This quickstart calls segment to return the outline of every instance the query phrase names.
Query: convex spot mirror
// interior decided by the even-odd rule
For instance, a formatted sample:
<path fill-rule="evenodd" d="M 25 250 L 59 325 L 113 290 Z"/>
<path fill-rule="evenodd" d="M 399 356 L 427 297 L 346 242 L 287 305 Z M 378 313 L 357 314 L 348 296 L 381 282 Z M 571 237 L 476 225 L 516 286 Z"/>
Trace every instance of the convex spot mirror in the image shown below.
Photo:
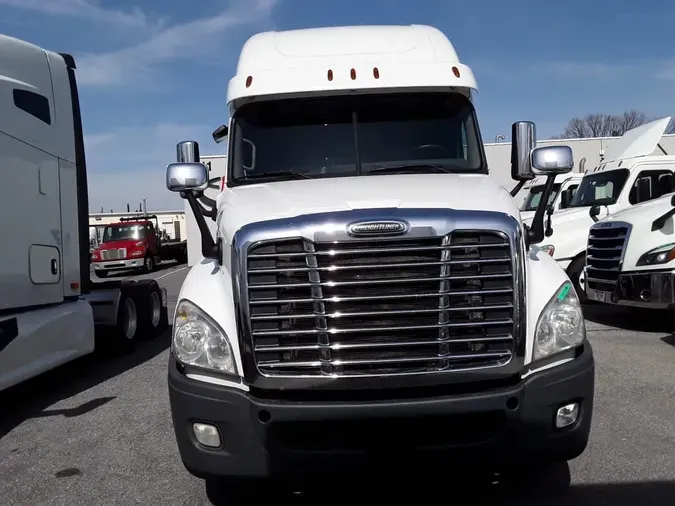
<path fill-rule="evenodd" d="M 548 175 L 563 174 L 571 172 L 574 166 L 573 153 L 569 146 L 547 146 L 534 148 L 531 152 L 530 157 L 530 161 L 533 172 L 538 175 Z"/>
<path fill-rule="evenodd" d="M 167 189 L 173 192 L 198 191 L 203 191 L 207 189 L 209 184 L 208 169 L 205 164 L 198 162 L 178 162 L 167 165 L 166 172 L 166 185 Z"/>

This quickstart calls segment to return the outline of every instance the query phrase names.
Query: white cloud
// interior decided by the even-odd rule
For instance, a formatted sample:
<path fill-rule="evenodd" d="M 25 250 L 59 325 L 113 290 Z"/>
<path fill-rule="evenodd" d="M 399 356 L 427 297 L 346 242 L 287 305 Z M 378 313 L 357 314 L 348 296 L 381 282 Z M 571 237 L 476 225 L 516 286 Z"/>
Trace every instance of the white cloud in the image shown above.
<path fill-rule="evenodd" d="M 133 210 L 145 199 L 149 210 L 161 210 L 182 208 L 184 204 L 178 195 L 168 191 L 165 186 L 165 166 L 175 160 L 176 153 L 175 148 L 176 143 L 183 140 L 199 140 L 202 154 L 217 154 L 223 150 L 210 140 L 211 127 L 199 125 L 161 124 L 150 128 L 134 127 L 120 129 L 109 132 L 85 135 L 85 143 L 88 171 L 89 203 L 91 212 L 98 212 L 102 206 L 106 210 L 125 211 L 128 202 Z"/>
<path fill-rule="evenodd" d="M 93 0 L 0 0 L 0 4 L 50 15 L 58 15 L 91 20 L 111 25 L 147 29 L 157 24 L 151 22 L 140 8 L 135 7 L 127 11 L 103 7 L 99 1 Z"/>
<path fill-rule="evenodd" d="M 160 30 L 144 42 L 115 51 L 101 54 L 83 54 L 78 56 L 78 80 L 81 86 L 127 86 L 132 83 L 137 84 L 150 76 L 163 64 L 179 59 L 206 58 L 211 55 L 221 53 L 226 45 L 222 42 L 228 32 L 242 26 L 250 25 L 272 27 L 271 12 L 277 0 L 233 0 L 227 9 L 211 17 L 207 17 L 167 27 Z"/>

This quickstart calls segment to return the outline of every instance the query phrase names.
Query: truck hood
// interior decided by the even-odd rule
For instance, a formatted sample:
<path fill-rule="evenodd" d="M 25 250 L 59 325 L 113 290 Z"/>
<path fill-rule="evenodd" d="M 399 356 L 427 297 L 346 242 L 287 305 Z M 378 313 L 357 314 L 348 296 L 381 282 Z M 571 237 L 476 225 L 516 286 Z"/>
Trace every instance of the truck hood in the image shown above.
<path fill-rule="evenodd" d="M 536 211 L 520 211 L 521 220 L 523 220 L 523 222 L 530 223 L 534 217 Z"/>
<path fill-rule="evenodd" d="M 567 261 L 573 258 L 586 248 L 588 230 L 594 223 L 589 214 L 590 207 L 583 207 L 581 208 L 570 208 L 554 212 L 551 217 L 551 221 L 553 232 L 551 236 L 545 238 L 542 244 L 550 245 L 554 246 L 553 256 L 556 260 L 563 261 Z M 522 221 L 531 226 L 532 222 L 532 218 Z M 546 214 L 543 219 L 546 220 Z"/>
<path fill-rule="evenodd" d="M 579 208 L 566 208 L 568 209 L 554 211 L 551 217 L 553 225 L 560 225 L 572 222 L 585 221 L 586 219 L 590 219 L 589 213 L 590 207 L 581 207 Z M 534 215 L 534 211 L 530 211 L 530 216 L 524 216 L 525 212 L 521 212 L 521 216 L 524 223 L 531 225 Z"/>
<path fill-rule="evenodd" d="M 298 180 L 248 185 L 227 189 L 218 196 L 218 207 L 223 210 L 219 231 L 226 237 L 230 237 L 243 226 L 250 223 L 317 213 L 379 208 L 442 208 L 464 210 L 482 210 L 500 212 L 519 218 L 519 211 L 509 193 L 486 175 L 456 174 L 407 174 L 403 175 L 390 175 Z"/>
<path fill-rule="evenodd" d="M 114 249 L 125 248 L 130 249 L 135 248 L 136 243 L 144 241 L 141 239 L 130 239 L 128 240 L 120 240 L 101 243 L 97 249 L 97 251 L 110 249 Z"/>
<path fill-rule="evenodd" d="M 624 222 L 632 226 L 625 249 L 622 270 L 650 270 L 675 269 L 675 260 L 665 264 L 636 267 L 637 262 L 641 256 L 649 250 L 669 244 L 675 243 L 675 224 L 672 216 L 660 230 L 651 231 L 653 221 L 661 216 L 672 208 L 671 201 L 672 193 L 663 197 L 636 205 L 613 214 L 598 222 L 599 224 L 609 222 Z"/>
<path fill-rule="evenodd" d="M 650 230 L 652 221 L 660 216 L 672 208 L 671 201 L 674 193 L 670 193 L 661 197 L 625 208 L 612 214 L 601 221 L 623 221 L 629 223 L 634 226 L 643 222 L 647 224 Z"/>

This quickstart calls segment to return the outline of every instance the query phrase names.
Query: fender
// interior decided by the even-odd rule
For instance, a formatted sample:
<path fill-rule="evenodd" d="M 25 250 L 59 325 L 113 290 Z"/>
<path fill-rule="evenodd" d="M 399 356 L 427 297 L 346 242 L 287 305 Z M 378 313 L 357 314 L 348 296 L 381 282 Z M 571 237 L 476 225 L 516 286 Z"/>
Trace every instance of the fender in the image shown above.
<path fill-rule="evenodd" d="M 532 246 L 526 257 L 527 285 L 527 298 L 526 307 L 528 312 L 527 317 L 527 332 L 526 341 L 525 364 L 531 364 L 534 338 L 539 317 L 550 300 L 563 284 L 570 281 L 566 273 L 550 255 L 536 246 Z"/>
<path fill-rule="evenodd" d="M 215 260 L 203 259 L 200 263 L 193 266 L 186 277 L 179 293 L 178 300 L 187 299 L 194 303 L 209 315 L 221 328 L 226 334 L 229 339 L 237 370 L 241 374 L 243 367 L 239 344 L 236 313 L 233 294 L 232 280 L 229 269 L 219 266 Z"/>

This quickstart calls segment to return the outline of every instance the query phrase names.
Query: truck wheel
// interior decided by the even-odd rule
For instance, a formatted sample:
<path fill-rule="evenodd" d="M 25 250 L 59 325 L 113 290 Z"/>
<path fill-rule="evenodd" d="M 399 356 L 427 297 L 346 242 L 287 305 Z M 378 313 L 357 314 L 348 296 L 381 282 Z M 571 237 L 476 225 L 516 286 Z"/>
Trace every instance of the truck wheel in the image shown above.
<path fill-rule="evenodd" d="M 106 271 L 95 271 L 95 273 L 96 277 L 101 278 L 105 278 L 108 276 L 108 272 Z"/>
<path fill-rule="evenodd" d="M 585 263 L 585 259 L 583 255 L 573 261 L 570 265 L 567 270 L 568 275 L 573 284 L 579 300 L 582 304 L 587 303 L 588 299 L 585 292 L 583 288 L 580 284 L 579 279 L 583 270 Z"/>
<path fill-rule="evenodd" d="M 168 327 L 168 311 L 161 289 L 155 280 L 141 280 L 135 283 L 139 291 L 139 317 L 140 337 L 145 340 L 153 339 L 163 334 Z"/>
<path fill-rule="evenodd" d="M 155 267 L 155 261 L 153 256 L 151 255 L 147 255 L 144 260 L 143 271 L 145 273 L 150 273 L 154 271 Z"/>
<path fill-rule="evenodd" d="M 116 326 L 114 337 L 115 345 L 113 350 L 117 353 L 129 353 L 135 348 L 140 332 L 139 319 L 138 294 L 133 294 L 122 288 L 120 296 Z"/>

